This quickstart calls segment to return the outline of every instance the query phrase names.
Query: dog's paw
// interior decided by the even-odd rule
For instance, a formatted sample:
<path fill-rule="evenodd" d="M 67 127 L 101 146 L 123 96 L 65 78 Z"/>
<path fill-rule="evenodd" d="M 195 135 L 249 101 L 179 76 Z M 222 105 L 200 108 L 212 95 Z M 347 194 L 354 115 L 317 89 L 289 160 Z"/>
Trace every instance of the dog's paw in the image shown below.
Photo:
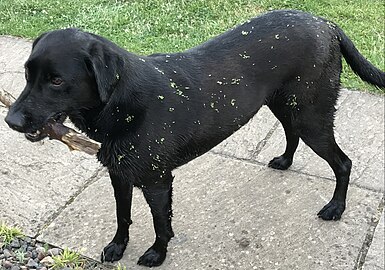
<path fill-rule="evenodd" d="M 156 250 L 152 247 L 151 247 L 140 257 L 137 263 L 139 265 L 147 266 L 150 267 L 159 266 L 162 264 L 166 257 L 166 253 L 167 251 L 166 249 L 159 251 Z"/>
<path fill-rule="evenodd" d="M 339 220 L 341 217 L 345 209 L 345 203 L 340 201 L 334 200 L 332 200 L 322 208 L 317 215 L 324 220 Z"/>
<path fill-rule="evenodd" d="M 121 259 L 126 248 L 127 242 L 118 244 L 119 243 L 111 242 L 104 248 L 102 253 L 101 256 L 101 261 L 104 262 L 112 262 L 117 261 Z"/>
<path fill-rule="evenodd" d="M 284 157 L 285 156 L 281 156 L 277 157 L 274 157 L 268 164 L 268 166 L 275 169 L 284 170 L 288 169 L 291 165 L 292 163 L 292 159 Z"/>

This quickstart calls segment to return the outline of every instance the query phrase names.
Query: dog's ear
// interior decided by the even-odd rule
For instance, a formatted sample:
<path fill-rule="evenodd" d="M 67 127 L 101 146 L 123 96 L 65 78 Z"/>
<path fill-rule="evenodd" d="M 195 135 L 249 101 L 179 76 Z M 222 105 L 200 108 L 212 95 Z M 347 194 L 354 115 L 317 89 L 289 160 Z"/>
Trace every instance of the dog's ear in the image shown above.
<path fill-rule="evenodd" d="M 85 61 L 88 68 L 92 72 L 96 82 L 100 99 L 103 103 L 107 103 L 115 87 L 119 81 L 121 75 L 119 71 L 123 69 L 123 61 L 115 51 L 106 44 L 102 42 L 97 40 L 90 44 L 89 51 L 89 58 Z"/>

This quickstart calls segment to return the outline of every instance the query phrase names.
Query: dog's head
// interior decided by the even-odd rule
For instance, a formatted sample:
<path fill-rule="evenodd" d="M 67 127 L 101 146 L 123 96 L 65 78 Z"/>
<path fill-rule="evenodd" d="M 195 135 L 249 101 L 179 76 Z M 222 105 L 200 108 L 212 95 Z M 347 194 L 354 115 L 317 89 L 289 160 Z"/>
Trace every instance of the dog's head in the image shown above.
<path fill-rule="evenodd" d="M 66 115 L 76 114 L 80 110 L 92 109 L 108 102 L 113 86 L 119 78 L 117 70 L 122 61 L 111 50 L 111 46 L 107 46 L 107 41 L 97 36 L 75 29 L 67 29 L 54 31 L 43 34 L 34 41 L 31 54 L 25 64 L 25 70 L 26 86 L 17 100 L 10 108 L 5 120 L 12 129 L 25 133 L 27 138 L 34 141 L 39 140 L 40 131 L 48 121 L 56 121 L 63 122 Z"/>

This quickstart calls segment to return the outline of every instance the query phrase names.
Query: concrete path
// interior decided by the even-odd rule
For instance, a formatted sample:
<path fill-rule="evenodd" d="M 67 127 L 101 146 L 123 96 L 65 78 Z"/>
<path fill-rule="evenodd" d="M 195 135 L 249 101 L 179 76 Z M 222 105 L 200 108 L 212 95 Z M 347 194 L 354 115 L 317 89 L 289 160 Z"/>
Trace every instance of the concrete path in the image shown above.
<path fill-rule="evenodd" d="M 225 269 L 340 270 L 353 269 L 376 270 L 384 269 L 384 97 L 365 93 L 342 90 L 336 121 L 336 137 L 342 148 L 354 162 L 346 210 L 342 219 L 337 222 L 326 222 L 316 218 L 316 213 L 331 197 L 334 187 L 333 173 L 326 163 L 302 143 L 298 149 L 291 169 L 284 172 L 269 169 L 266 165 L 269 160 L 283 152 L 285 145 L 283 130 L 268 109 L 264 108 L 242 129 L 211 151 L 175 171 L 174 208 L 173 224 L 176 235 L 171 241 L 167 259 L 159 269 Z M 48 141 L 33 144 L 27 141 L 23 136 L 9 129 L 3 120 L 8 110 L 0 106 L 0 221 L 21 227 L 26 234 L 60 247 L 69 247 L 97 260 L 103 247 L 111 240 L 116 228 L 115 207 L 112 188 L 106 172 L 97 162 L 95 158 L 79 152 L 69 152 L 65 145 L 58 142 Z M 23 64 L 30 52 L 31 42 L 11 37 L 0 37 L 0 86 L 17 97 L 24 86 Z M 138 189 L 134 191 L 133 224 L 131 228 L 130 242 L 121 262 L 129 269 L 146 269 L 136 265 L 137 258 L 153 243 L 154 235 L 149 210 Z"/>

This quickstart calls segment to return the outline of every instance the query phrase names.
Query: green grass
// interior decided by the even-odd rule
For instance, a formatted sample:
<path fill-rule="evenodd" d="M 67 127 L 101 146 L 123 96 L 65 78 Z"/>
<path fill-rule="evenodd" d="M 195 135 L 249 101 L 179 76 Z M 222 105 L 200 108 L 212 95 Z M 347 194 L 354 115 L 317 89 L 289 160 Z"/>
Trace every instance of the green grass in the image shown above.
<path fill-rule="evenodd" d="M 364 56 L 379 68 L 384 69 L 384 45 L 385 41 L 384 26 L 384 17 L 385 9 L 383 0 L 261 0 L 257 1 L 245 0 L 110 0 L 64 0 L 60 1 L 46 0 L 0 0 L 0 34 L 14 35 L 33 39 L 41 33 L 52 29 L 70 27 L 78 27 L 104 36 L 133 52 L 141 54 L 148 54 L 156 52 L 173 52 L 182 50 L 195 46 L 241 22 L 268 10 L 286 8 L 304 10 L 327 18 L 338 24 L 350 36 Z M 351 88 L 373 91 L 375 89 L 360 81 L 345 65 L 342 81 L 344 86 Z"/>
<path fill-rule="evenodd" d="M 5 245 L 7 245 L 12 242 L 15 238 L 24 236 L 20 229 L 19 228 L 11 227 L 8 226 L 4 223 L 0 223 L 0 242 L 1 242 Z"/>
<path fill-rule="evenodd" d="M 26 252 L 25 252 L 21 249 L 19 249 L 15 251 L 15 256 L 19 263 L 22 264 L 24 263 L 26 256 Z"/>
<path fill-rule="evenodd" d="M 127 270 L 126 266 L 124 266 L 119 263 L 118 264 L 118 265 L 114 267 L 114 270 Z"/>
<path fill-rule="evenodd" d="M 79 269 L 77 270 L 83 269 L 83 268 L 85 261 L 78 252 L 72 251 L 67 248 L 65 248 L 62 253 L 56 256 L 51 257 L 54 261 L 54 265 L 53 263 L 52 269 L 61 269 L 65 267 L 73 269 Z"/>

